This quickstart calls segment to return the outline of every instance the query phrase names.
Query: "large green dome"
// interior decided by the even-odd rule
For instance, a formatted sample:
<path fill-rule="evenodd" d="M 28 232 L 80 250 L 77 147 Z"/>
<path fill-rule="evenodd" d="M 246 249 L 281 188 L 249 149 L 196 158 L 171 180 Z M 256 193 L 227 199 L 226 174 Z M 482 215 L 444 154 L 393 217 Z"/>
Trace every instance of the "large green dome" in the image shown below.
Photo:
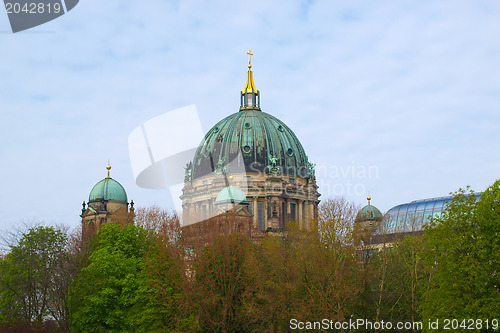
<path fill-rule="evenodd" d="M 233 161 L 240 151 L 244 162 L 245 172 L 269 172 L 272 167 L 280 173 L 303 177 L 308 177 L 308 159 L 300 142 L 292 130 L 280 120 L 262 111 L 258 108 L 253 109 L 244 109 L 225 118 L 211 128 L 198 148 L 193 161 L 193 179 L 201 177 L 228 165 L 228 161 Z M 224 170 L 231 173 L 236 170 Z"/>
<path fill-rule="evenodd" d="M 108 201 L 118 201 L 122 202 L 127 203 L 127 195 L 125 190 L 121 184 L 108 176 L 104 179 L 97 183 L 92 189 L 89 196 L 89 202 L 93 202 L 105 200 Z"/>

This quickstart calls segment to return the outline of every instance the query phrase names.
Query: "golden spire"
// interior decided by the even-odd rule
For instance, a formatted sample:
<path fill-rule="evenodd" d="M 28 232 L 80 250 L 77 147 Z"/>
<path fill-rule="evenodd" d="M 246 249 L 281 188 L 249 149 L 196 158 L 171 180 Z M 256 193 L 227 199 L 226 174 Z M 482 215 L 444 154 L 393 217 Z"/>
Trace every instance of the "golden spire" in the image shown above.
<path fill-rule="evenodd" d="M 252 51 L 250 50 L 245 54 L 248 54 L 249 58 L 249 62 L 248 67 L 250 70 L 251 66 L 251 56 L 254 55 L 250 52 Z"/>
<path fill-rule="evenodd" d="M 242 94 L 249 93 L 258 93 L 258 91 L 255 87 L 253 80 L 253 74 L 251 68 L 251 56 L 253 55 L 250 50 L 245 54 L 248 54 L 249 60 L 247 75 L 247 80 L 245 88 L 242 90 Z"/>
<path fill-rule="evenodd" d="M 108 166 L 107 164 L 106 168 L 108 171 L 107 178 L 110 178 L 110 171 L 111 167 L 108 161 Z"/>

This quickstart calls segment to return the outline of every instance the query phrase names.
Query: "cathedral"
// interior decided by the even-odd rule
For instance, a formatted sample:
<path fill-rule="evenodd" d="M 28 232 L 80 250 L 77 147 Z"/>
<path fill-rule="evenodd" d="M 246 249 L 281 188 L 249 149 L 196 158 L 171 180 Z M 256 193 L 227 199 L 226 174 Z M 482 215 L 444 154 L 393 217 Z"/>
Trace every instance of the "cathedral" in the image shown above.
<path fill-rule="evenodd" d="M 185 232 L 193 238 L 233 231 L 246 233 L 253 238 L 259 238 L 267 232 L 285 232 L 290 222 L 295 221 L 305 230 L 318 216 L 319 194 L 315 175 L 314 164 L 310 162 L 303 147 L 295 134 L 284 122 L 261 110 L 261 92 L 255 87 L 251 61 L 252 52 L 248 51 L 248 67 L 245 86 L 240 93 L 240 105 L 239 110 L 216 123 L 208 132 L 198 147 L 191 161 L 186 164 L 184 181 L 181 198 L 182 202 L 182 223 Z M 373 204 L 368 196 L 368 204 L 359 211 L 355 220 L 354 230 L 359 236 L 361 246 L 368 250 L 378 249 L 382 244 L 391 243 L 396 239 L 408 234 L 422 233 L 422 225 L 432 217 L 440 216 L 452 198 L 448 196 L 411 202 L 393 207 L 384 216 Z M 134 222 L 134 202 L 128 202 L 126 191 L 120 183 L 110 177 L 111 166 L 107 165 L 107 177 L 97 183 L 91 190 L 87 205 L 84 201 L 81 215 L 83 239 L 89 239 L 104 224 L 110 222 L 124 224 Z"/>
<path fill-rule="evenodd" d="M 245 87 L 241 90 L 239 111 L 221 120 L 212 127 L 199 145 L 193 158 L 185 167 L 185 179 L 181 198 L 183 211 L 182 215 L 183 227 L 203 222 L 196 227 L 205 232 L 210 228 L 210 223 L 217 224 L 221 216 L 237 215 L 238 226 L 232 227 L 241 229 L 241 223 L 245 224 L 245 228 L 254 235 L 268 231 L 280 232 L 285 231 L 288 222 L 297 221 L 302 228 L 308 228 L 308 223 L 316 218 L 318 214 L 319 194 L 314 171 L 314 164 L 309 161 L 304 149 L 296 135 L 285 123 L 271 115 L 262 111 L 260 101 L 261 94 L 254 84 L 251 60 L 252 53 L 248 51 L 249 60 Z M 126 192 L 122 185 L 110 177 L 110 168 L 108 164 L 108 175 L 94 186 L 89 195 L 88 204 L 84 202 L 81 215 L 82 221 L 82 233 L 85 240 L 91 237 L 104 223 L 113 222 L 123 224 L 133 222 L 134 215 L 133 200 L 128 204 Z"/>
<path fill-rule="evenodd" d="M 261 110 L 261 94 L 254 84 L 251 60 L 252 52 L 248 51 L 249 59 L 246 83 L 240 94 L 240 107 L 238 112 L 232 114 L 215 124 L 207 133 L 197 149 L 192 161 L 186 165 L 186 173 L 182 196 L 183 224 L 185 226 L 209 219 L 229 209 L 221 206 L 221 193 L 225 198 L 225 204 L 244 205 L 252 217 L 254 226 L 260 230 L 286 230 L 286 226 L 289 221 L 298 221 L 302 227 L 307 228 L 307 223 L 318 216 L 319 193 L 314 171 L 314 165 L 309 161 L 304 149 L 296 135 L 284 122 Z"/>

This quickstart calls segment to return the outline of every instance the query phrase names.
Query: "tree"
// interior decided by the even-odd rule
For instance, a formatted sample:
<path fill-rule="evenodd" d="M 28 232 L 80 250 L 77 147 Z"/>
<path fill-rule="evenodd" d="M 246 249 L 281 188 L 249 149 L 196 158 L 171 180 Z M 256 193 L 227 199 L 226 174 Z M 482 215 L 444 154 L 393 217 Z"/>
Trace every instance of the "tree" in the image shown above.
<path fill-rule="evenodd" d="M 178 331 L 190 330 L 194 325 L 194 315 L 189 307 L 190 301 L 187 296 L 186 290 L 189 286 L 186 271 L 187 268 L 182 257 L 185 253 L 180 252 L 180 248 L 176 241 L 172 241 L 170 229 L 164 224 L 160 229 L 158 234 L 153 234 L 155 243 L 146 254 L 145 260 L 146 264 L 145 269 L 147 282 L 152 291 L 148 294 L 148 301 L 154 310 L 151 314 L 151 318 L 159 323 L 159 326 L 165 329 L 175 329 Z M 173 223 L 172 227 L 176 227 L 178 223 Z"/>
<path fill-rule="evenodd" d="M 251 319 L 247 313 L 247 308 L 255 291 L 255 280 L 250 272 L 254 243 L 246 236 L 239 234 L 232 233 L 227 235 L 222 235 L 214 239 L 212 243 L 205 246 L 194 264 L 193 298 L 198 314 L 200 326 L 204 331 L 219 332 L 248 331 L 252 324 Z"/>
<path fill-rule="evenodd" d="M 57 321 L 63 329 L 66 325 L 66 296 L 72 272 L 72 268 L 66 248 L 68 239 L 65 233 L 52 227 L 39 226 L 30 229 L 20 237 L 18 244 L 11 247 L 10 251 L 0 263 L 0 308 L 7 321 L 23 321 L 29 323 L 33 321 L 41 322 L 48 317 Z"/>
<path fill-rule="evenodd" d="M 171 244 L 175 243 L 179 236 L 180 232 L 180 222 L 177 215 L 169 212 L 156 205 L 153 205 L 149 207 L 140 207 L 135 210 L 135 223 L 143 228 L 147 230 L 151 230 L 160 235 L 161 235 L 164 240 L 168 240 Z"/>
<path fill-rule="evenodd" d="M 174 327 L 178 330 L 187 330 L 194 326 L 194 317 L 189 307 L 190 303 L 186 293 L 189 289 L 189 282 L 186 273 L 189 269 L 184 258 L 186 254 L 179 237 L 181 232 L 180 222 L 178 216 L 156 205 L 148 207 L 143 207 L 135 209 L 135 221 L 136 225 L 147 230 L 154 240 L 154 246 L 150 247 L 145 258 L 146 265 L 145 270 L 148 283 L 154 292 L 149 294 L 148 299 L 154 305 L 155 311 L 153 315 L 163 328 Z"/>
<path fill-rule="evenodd" d="M 409 321 L 416 322 L 422 320 L 418 312 L 418 308 L 421 300 L 421 296 L 423 289 L 426 285 L 430 270 L 429 266 L 426 262 L 422 260 L 422 253 L 426 245 L 425 238 L 420 235 L 410 235 L 405 237 L 402 241 L 396 243 L 394 253 L 395 259 L 399 264 L 397 275 L 392 276 L 393 285 L 399 300 L 398 304 L 394 305 L 396 317 L 399 321 Z"/>
<path fill-rule="evenodd" d="M 100 229 L 96 240 L 95 249 L 91 252 L 88 266 L 82 269 L 73 286 L 71 298 L 73 328 L 78 332 L 97 332 L 105 330 L 116 331 L 129 329 L 139 324 L 139 318 L 142 302 L 140 293 L 145 287 L 142 259 L 148 245 L 147 235 L 133 225 L 125 227 L 110 223 Z"/>
<path fill-rule="evenodd" d="M 320 208 L 319 220 L 311 223 L 311 227 L 305 230 L 296 223 L 289 224 L 285 234 L 266 237 L 252 257 L 255 261 L 251 266 L 255 271 L 255 297 L 251 300 L 253 321 L 260 324 L 260 331 L 288 331 L 291 318 L 307 321 L 327 319 L 343 321 L 352 313 L 355 300 L 360 288 L 357 283 L 359 267 L 352 239 L 352 232 L 356 211 L 355 206 L 342 198 L 328 199 Z"/>
<path fill-rule="evenodd" d="M 428 268 L 421 258 L 422 248 L 424 244 L 424 240 L 421 235 L 408 235 L 403 239 L 394 242 L 392 248 L 383 249 L 372 255 L 367 262 L 366 269 L 369 273 L 365 275 L 364 298 L 360 299 L 364 306 L 362 318 L 366 318 L 378 322 L 382 320 L 393 322 L 415 322 L 421 320 L 418 311 L 421 292 L 428 272 Z"/>
<path fill-rule="evenodd" d="M 107 330 L 114 331 L 125 330 L 138 324 L 136 312 L 140 301 L 137 297 L 137 292 L 143 285 L 141 259 L 147 245 L 146 235 L 132 225 L 123 228 L 118 225 L 110 223 L 100 229 L 94 242 L 95 249 L 91 252 L 88 266 L 82 269 L 75 281 L 71 291 L 72 326 L 76 332 L 97 332 Z"/>
<path fill-rule="evenodd" d="M 433 219 L 426 229 L 425 234 L 427 246 L 423 254 L 425 259 L 432 269 L 429 279 L 428 287 L 423 294 L 421 310 L 424 319 L 464 318 L 487 319 L 496 318 L 500 312 L 500 234 L 500 181 L 496 181 L 481 196 L 478 201 L 470 189 L 458 191 L 441 217 Z"/>
<path fill-rule="evenodd" d="M 337 197 L 333 198 L 330 198 L 322 202 L 319 207 L 318 217 L 318 230 L 325 242 L 336 243 L 340 242 L 346 244 L 350 244 L 353 242 L 354 224 L 355 219 L 360 207 L 354 203 L 348 201 L 343 197 Z"/>
<path fill-rule="evenodd" d="M 355 247 L 354 222 L 360 207 L 342 197 L 337 197 L 325 201 L 320 205 L 317 229 L 313 228 L 305 239 L 309 254 L 302 257 L 304 267 L 309 266 L 307 273 L 314 278 L 315 284 L 311 291 L 317 296 L 312 313 L 327 315 L 342 322 L 352 312 L 356 297 L 360 292 L 359 278 L 361 271 L 357 259 L 357 251 Z M 311 279 L 302 279 L 302 281 L 311 283 Z M 315 298 L 309 295 L 309 301 Z M 323 306 L 319 307 L 322 302 Z"/>
<path fill-rule="evenodd" d="M 270 332 L 278 332 L 287 331 L 289 326 L 289 320 L 295 316 L 297 307 L 300 307 L 300 303 L 301 299 L 297 293 L 297 284 L 299 280 L 299 273 L 296 258 L 296 248 L 292 241 L 297 238 L 291 235 L 299 226 L 295 223 L 287 227 L 287 233 L 284 235 L 268 236 L 263 239 L 261 245 L 252 257 L 253 261 L 248 267 L 254 272 L 255 280 L 255 296 L 252 301 L 248 303 L 247 307 L 254 323 L 261 329 L 255 331 Z"/>
<path fill-rule="evenodd" d="M 157 332 L 184 326 L 183 317 L 179 316 L 178 307 L 181 292 L 179 283 L 180 273 L 174 260 L 162 247 L 166 244 L 159 241 L 156 234 L 133 224 L 124 226 L 112 223 L 108 223 L 99 230 L 89 257 L 87 266 L 82 268 L 71 289 L 70 303 L 72 312 L 72 325 L 75 332 L 131 331 L 140 332 Z"/>

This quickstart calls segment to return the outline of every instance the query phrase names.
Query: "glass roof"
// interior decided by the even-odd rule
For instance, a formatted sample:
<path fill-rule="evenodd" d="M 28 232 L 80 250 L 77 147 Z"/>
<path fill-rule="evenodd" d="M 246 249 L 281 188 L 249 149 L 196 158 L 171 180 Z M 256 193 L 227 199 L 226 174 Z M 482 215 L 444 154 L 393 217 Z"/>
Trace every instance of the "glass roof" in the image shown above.
<path fill-rule="evenodd" d="M 446 197 L 433 198 L 414 201 L 396 206 L 387 211 L 381 223 L 375 232 L 375 235 L 388 234 L 404 232 L 412 232 L 422 230 L 422 226 L 429 221 L 430 217 L 439 217 L 444 210 L 446 209 L 447 205 L 453 198 L 452 196 L 444 196 Z M 475 194 L 476 199 L 479 199 L 481 193 Z"/>

